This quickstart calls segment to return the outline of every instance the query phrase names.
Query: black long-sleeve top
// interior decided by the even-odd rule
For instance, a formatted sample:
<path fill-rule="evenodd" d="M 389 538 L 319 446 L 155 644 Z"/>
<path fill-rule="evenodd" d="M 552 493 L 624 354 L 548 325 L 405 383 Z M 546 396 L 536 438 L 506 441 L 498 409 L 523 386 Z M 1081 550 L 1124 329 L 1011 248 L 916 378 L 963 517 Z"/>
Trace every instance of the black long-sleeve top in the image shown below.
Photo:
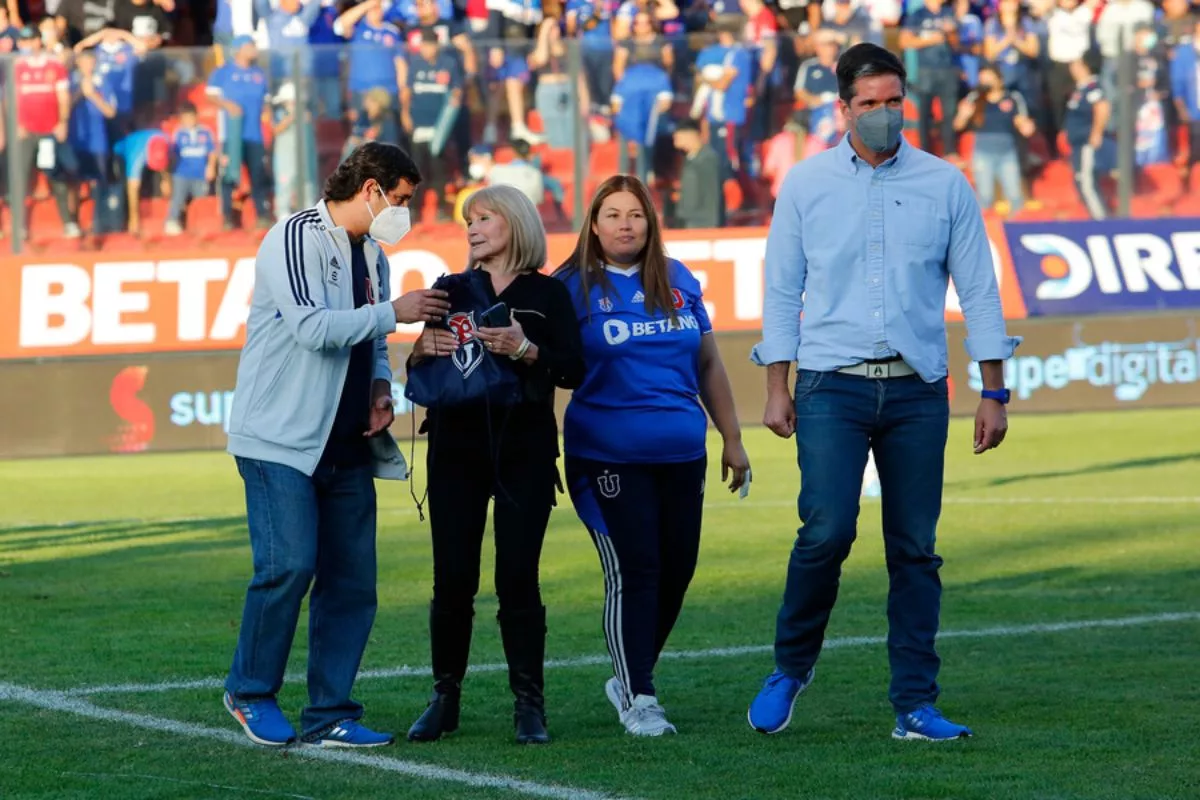
<path fill-rule="evenodd" d="M 537 272 L 521 273 L 498 296 L 486 281 L 490 303 L 504 301 L 530 341 L 539 350 L 534 363 L 510 362 L 521 381 L 523 400 L 514 406 L 488 406 L 482 401 L 468 405 L 430 410 L 421 431 L 429 433 L 430 448 L 440 451 L 486 453 L 490 447 L 493 460 L 526 460 L 530 458 L 555 458 L 558 454 L 558 431 L 554 408 L 555 388 L 574 389 L 581 384 L 586 373 L 577 317 L 569 291 L 559 280 Z"/>

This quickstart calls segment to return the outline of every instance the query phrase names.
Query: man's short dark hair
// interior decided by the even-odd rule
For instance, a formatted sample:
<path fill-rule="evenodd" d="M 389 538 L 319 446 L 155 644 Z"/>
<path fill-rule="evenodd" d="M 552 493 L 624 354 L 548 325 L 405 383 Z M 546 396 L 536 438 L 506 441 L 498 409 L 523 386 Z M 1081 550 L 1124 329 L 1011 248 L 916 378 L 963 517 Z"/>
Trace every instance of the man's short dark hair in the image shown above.
<path fill-rule="evenodd" d="M 185 101 L 179 106 L 179 114 L 191 114 L 195 115 L 199 112 L 193 103 Z"/>
<path fill-rule="evenodd" d="M 691 132 L 700 133 L 700 126 L 696 121 L 690 118 L 684 118 L 676 123 L 675 131 L 684 133 Z"/>
<path fill-rule="evenodd" d="M 1091 75 L 1095 76 L 1100 74 L 1103 64 L 1103 57 L 1097 48 L 1092 47 L 1082 55 L 1081 60 Z"/>
<path fill-rule="evenodd" d="M 895 75 L 900 78 L 902 85 L 907 86 L 907 73 L 901 61 L 891 52 L 875 44 L 863 42 L 850 47 L 838 58 L 836 70 L 839 96 L 848 105 L 856 95 L 855 82 L 861 78 L 883 75 Z"/>
<path fill-rule="evenodd" d="M 414 161 L 406 151 L 394 144 L 372 141 L 363 144 L 354 149 L 329 177 L 325 183 L 324 194 L 326 202 L 340 202 L 348 200 L 356 195 L 367 180 L 376 179 L 385 193 L 394 190 L 401 180 L 406 180 L 414 186 L 421 182 L 421 175 Z"/>

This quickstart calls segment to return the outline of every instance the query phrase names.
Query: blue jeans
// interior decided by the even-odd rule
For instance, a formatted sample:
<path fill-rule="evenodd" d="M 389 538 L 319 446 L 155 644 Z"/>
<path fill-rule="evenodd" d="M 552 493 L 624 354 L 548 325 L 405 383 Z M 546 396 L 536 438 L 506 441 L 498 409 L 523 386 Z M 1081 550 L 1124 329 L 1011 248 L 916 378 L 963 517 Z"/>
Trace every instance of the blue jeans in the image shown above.
<path fill-rule="evenodd" d="M 802 524 L 790 556 L 783 603 L 777 618 L 775 657 L 780 671 L 801 679 L 818 659 L 828 620 L 837 596 L 841 567 L 856 536 L 860 489 L 869 449 L 874 451 L 882 492 L 883 534 L 890 585 L 887 609 L 889 625 L 888 650 L 892 677 L 889 697 L 898 714 L 937 700 L 940 661 L 934 648 L 939 619 L 941 588 L 938 572 L 943 560 L 935 554 L 935 530 L 940 513 L 949 410 L 946 379 L 928 385 L 916 376 L 874 380 L 840 373 L 801 370 L 797 376 L 795 401 L 798 460 L 802 478 L 798 507 Z"/>
<path fill-rule="evenodd" d="M 1016 213 L 1023 205 L 1023 193 L 1021 183 L 1021 172 L 1015 142 L 1013 149 L 1003 152 L 994 152 L 975 150 L 972 159 L 972 167 L 980 205 L 985 210 L 989 209 L 995 204 L 995 185 L 998 181 L 1005 196 L 1011 207 L 1011 213 Z"/>
<path fill-rule="evenodd" d="M 183 212 L 189 202 L 195 198 L 207 196 L 209 192 L 209 181 L 203 178 L 197 179 L 177 175 L 173 177 L 172 189 L 167 218 L 170 221 L 178 223 Z"/>
<path fill-rule="evenodd" d="M 545 76 L 538 82 L 535 92 L 535 106 L 542 118 L 545 137 L 549 146 L 553 148 L 569 148 L 574 146 L 575 125 L 583 124 L 580 116 L 572 106 L 568 81 L 558 80 Z"/>
<path fill-rule="evenodd" d="M 241 218 L 234 215 L 233 200 L 234 191 L 240 185 L 242 164 L 246 167 L 250 180 L 251 195 L 255 206 L 256 222 L 261 225 L 270 218 L 269 187 L 265 160 L 266 152 L 263 142 L 247 140 L 239 135 L 227 139 L 225 151 L 229 158 L 229 165 L 219 181 L 222 201 L 222 209 L 226 223 L 234 227 L 240 227 Z"/>
<path fill-rule="evenodd" d="M 280 464 L 238 457 L 236 463 L 245 485 L 247 514 L 254 571 L 247 593 L 236 652 L 225 686 L 239 700 L 252 701 L 275 696 L 280 690 L 303 599 L 310 587 L 308 677 L 310 703 L 301 714 L 303 734 L 315 733 L 338 721 L 361 718 L 363 708 L 349 697 L 376 614 L 376 498 L 372 466 L 347 469 L 319 468 L 312 477 Z"/>

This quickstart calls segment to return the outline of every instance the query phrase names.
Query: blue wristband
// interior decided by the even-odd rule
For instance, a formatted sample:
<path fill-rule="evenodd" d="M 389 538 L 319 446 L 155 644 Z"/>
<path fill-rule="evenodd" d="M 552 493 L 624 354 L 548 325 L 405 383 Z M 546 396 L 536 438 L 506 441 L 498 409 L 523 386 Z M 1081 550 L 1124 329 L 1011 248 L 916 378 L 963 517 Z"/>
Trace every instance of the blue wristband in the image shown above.
<path fill-rule="evenodd" d="M 1006 389 L 994 390 L 983 389 L 981 393 L 981 398 L 995 400 L 1004 405 L 1009 404 L 1011 397 L 1011 390 Z"/>

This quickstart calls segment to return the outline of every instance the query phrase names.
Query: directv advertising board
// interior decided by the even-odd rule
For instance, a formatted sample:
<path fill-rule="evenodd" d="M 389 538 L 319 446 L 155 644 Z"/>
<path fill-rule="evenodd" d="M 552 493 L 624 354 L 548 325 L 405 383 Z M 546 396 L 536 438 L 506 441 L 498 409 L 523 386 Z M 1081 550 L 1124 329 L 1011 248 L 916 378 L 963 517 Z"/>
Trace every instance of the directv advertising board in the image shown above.
<path fill-rule="evenodd" d="M 1077 222 L 1005 223 L 1005 229 L 1013 266 L 1029 317 L 1035 317 L 1200 308 L 1200 219 L 1179 218 L 1154 220 L 1131 219 Z"/>
<path fill-rule="evenodd" d="M 1200 313 L 1161 313 L 1152 315 L 1100 316 L 1078 319 L 1035 319 L 1008 322 L 1009 333 L 1025 337 L 1013 358 L 1006 363 L 1006 384 L 1012 391 L 1011 413 L 1014 417 L 1025 411 L 1042 412 L 1113 410 L 1132 408 L 1200 405 Z M 963 334 L 961 326 L 953 326 L 950 332 L 951 376 L 957 387 L 952 409 L 957 413 L 970 413 L 982 387 L 978 366 L 967 359 L 961 343 Z"/>

